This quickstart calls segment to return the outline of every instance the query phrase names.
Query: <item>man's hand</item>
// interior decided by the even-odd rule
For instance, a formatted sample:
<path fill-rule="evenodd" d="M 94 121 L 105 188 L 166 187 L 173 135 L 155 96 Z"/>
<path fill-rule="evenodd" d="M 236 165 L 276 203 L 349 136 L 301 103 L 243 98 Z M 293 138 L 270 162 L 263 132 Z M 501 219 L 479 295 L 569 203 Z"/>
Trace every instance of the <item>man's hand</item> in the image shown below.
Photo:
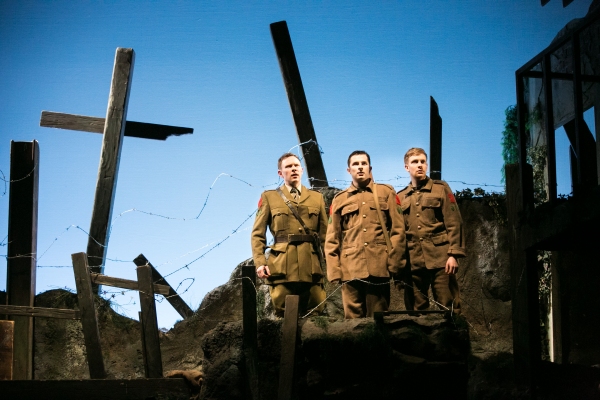
<path fill-rule="evenodd" d="M 260 266 L 257 270 L 257 274 L 258 278 L 263 279 L 268 278 L 270 275 L 270 271 L 268 267 L 269 266 L 264 265 L 262 266 Z"/>
<path fill-rule="evenodd" d="M 458 263 L 455 257 L 453 256 L 449 256 L 448 260 L 447 260 L 445 268 L 445 272 L 450 275 L 450 274 L 454 274 L 457 272 L 458 268 Z"/>

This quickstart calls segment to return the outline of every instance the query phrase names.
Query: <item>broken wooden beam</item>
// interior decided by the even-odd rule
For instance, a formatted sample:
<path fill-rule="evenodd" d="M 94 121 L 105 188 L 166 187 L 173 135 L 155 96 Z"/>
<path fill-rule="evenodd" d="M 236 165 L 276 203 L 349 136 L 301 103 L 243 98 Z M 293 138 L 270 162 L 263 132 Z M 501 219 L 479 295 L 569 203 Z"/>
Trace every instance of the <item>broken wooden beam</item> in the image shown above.
<path fill-rule="evenodd" d="M 80 309 L 82 327 L 86 349 L 86 354 L 91 379 L 102 379 L 106 378 L 106 374 L 104 366 L 100 340 L 97 315 L 94 303 L 94 295 L 88 267 L 88 259 L 85 253 L 76 253 L 72 255 L 72 261 L 77 292 L 79 311 Z"/>
<path fill-rule="evenodd" d="M 139 286 L 137 281 L 130 280 L 119 278 L 111 277 L 106 275 L 95 273 L 90 273 L 90 276 L 92 284 L 103 285 L 120 288 L 132 290 L 139 290 Z M 154 293 L 160 294 L 164 296 L 169 295 L 171 288 L 167 285 L 158 284 L 154 284 Z"/>
<path fill-rule="evenodd" d="M 45 127 L 88 132 L 103 134 L 104 132 L 105 118 L 99 117 L 94 117 L 47 111 L 42 111 L 40 122 L 40 126 Z M 154 124 L 131 121 L 126 121 L 125 127 L 124 136 L 158 140 L 165 140 L 171 136 L 177 136 L 194 133 L 192 128 Z"/>
<path fill-rule="evenodd" d="M 80 319 L 81 315 L 78 310 L 66 309 L 62 309 L 39 307 L 20 306 L 4 305 L 0 305 L 0 314 L 34 317 L 69 319 L 73 319 L 75 320 Z"/>
<path fill-rule="evenodd" d="M 192 316 L 194 312 L 165 279 L 147 259 L 142 253 L 132 261 L 138 266 L 149 265 L 152 271 L 152 280 L 157 287 L 157 285 L 161 286 L 165 285 L 169 287 L 168 293 L 163 294 L 167 300 L 184 319 Z"/>
<path fill-rule="evenodd" d="M 327 187 L 328 183 L 322 159 L 310 113 L 299 70 L 286 21 L 282 21 L 270 24 L 270 28 L 285 87 L 296 128 L 298 138 L 302 151 L 311 186 L 318 187 Z"/>
<path fill-rule="evenodd" d="M 33 306 L 36 286 L 37 242 L 38 212 L 39 160 L 39 146 L 37 141 L 27 142 L 19 142 L 11 141 L 9 203 L 7 254 L 7 280 L 6 284 L 7 304 L 17 306 Z M 24 316 L 15 316 L 11 318 L 15 323 L 15 329 L 13 379 L 33 379 L 33 318 Z"/>
<path fill-rule="evenodd" d="M 136 270 L 138 279 L 139 289 L 140 306 L 142 315 L 142 330 L 144 337 L 144 346 L 146 350 L 147 370 L 147 378 L 159 378 L 163 376 L 163 371 L 156 310 L 152 279 L 152 272 L 149 265 L 137 266 Z"/>

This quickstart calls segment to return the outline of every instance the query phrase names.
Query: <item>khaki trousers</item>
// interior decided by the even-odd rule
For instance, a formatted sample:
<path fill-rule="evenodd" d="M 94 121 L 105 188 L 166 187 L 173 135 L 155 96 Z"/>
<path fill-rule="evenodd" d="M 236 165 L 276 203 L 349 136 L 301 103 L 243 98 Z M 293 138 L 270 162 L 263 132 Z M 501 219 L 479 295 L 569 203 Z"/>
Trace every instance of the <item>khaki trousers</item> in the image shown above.
<path fill-rule="evenodd" d="M 412 289 L 406 286 L 404 297 L 407 310 L 424 310 L 429 308 L 430 304 L 428 295 L 430 286 L 432 290 L 433 299 L 444 306 L 439 308 L 445 311 L 444 307 L 457 314 L 460 314 L 460 296 L 458 283 L 455 274 L 448 275 L 443 268 L 432 269 L 420 268 L 411 271 L 412 275 Z"/>
<path fill-rule="evenodd" d="M 390 303 L 390 291 L 389 278 L 370 277 L 360 281 L 348 281 L 343 284 L 342 289 L 342 299 L 345 317 L 347 319 L 369 317 L 373 317 L 374 312 L 387 311 Z"/>
<path fill-rule="evenodd" d="M 320 306 L 314 311 L 318 313 L 322 312 L 325 306 L 324 301 L 326 297 L 326 293 L 321 283 L 303 282 L 287 282 L 270 286 L 270 294 L 276 317 L 283 317 L 285 310 L 285 300 L 287 295 L 299 295 L 299 311 L 301 317 L 315 307 Z"/>

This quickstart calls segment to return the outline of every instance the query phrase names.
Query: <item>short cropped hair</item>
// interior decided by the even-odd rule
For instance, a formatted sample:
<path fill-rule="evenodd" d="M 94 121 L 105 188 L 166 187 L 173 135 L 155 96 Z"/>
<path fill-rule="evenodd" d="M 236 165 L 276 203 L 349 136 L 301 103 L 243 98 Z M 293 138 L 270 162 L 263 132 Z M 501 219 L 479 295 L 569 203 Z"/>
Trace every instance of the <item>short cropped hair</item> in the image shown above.
<path fill-rule="evenodd" d="M 299 157 L 295 154 L 288 152 L 286 153 L 284 153 L 278 160 L 278 170 L 282 169 L 281 168 L 281 165 L 283 160 L 290 157 L 294 157 L 298 159 L 298 161 L 300 161 Z"/>
<path fill-rule="evenodd" d="M 412 156 L 420 155 L 421 154 L 425 155 L 425 156 L 427 160 L 427 153 L 421 148 L 410 148 L 406 153 L 404 157 L 404 163 L 407 164 L 408 164 L 409 158 Z"/>
<path fill-rule="evenodd" d="M 353 156 L 358 155 L 366 155 L 370 166 L 371 164 L 370 157 L 368 153 L 366 151 L 360 150 L 354 150 L 349 156 L 347 162 L 348 166 L 350 166 L 350 161 Z"/>

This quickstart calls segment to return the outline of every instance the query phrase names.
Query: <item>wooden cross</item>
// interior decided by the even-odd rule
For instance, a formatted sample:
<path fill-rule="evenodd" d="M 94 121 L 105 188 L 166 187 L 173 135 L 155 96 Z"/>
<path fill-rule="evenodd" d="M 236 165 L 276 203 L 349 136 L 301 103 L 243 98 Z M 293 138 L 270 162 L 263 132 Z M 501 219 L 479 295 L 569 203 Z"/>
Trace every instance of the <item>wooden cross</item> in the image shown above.
<path fill-rule="evenodd" d="M 106 117 L 102 118 L 57 113 L 42 111 L 40 126 L 100 133 L 104 135 L 88 242 L 87 253 L 88 261 L 92 272 L 102 273 L 108 241 L 108 228 L 112 213 L 112 208 L 116 186 L 123 136 L 130 136 L 151 139 L 165 140 L 168 136 L 193 133 L 193 128 L 187 128 L 126 121 L 127 110 L 135 57 L 134 49 L 117 48 L 112 78 Z M 98 286 L 93 289 L 97 292 Z"/>
<path fill-rule="evenodd" d="M 311 186 L 318 187 L 329 187 L 320 151 L 317 141 L 297 63 L 286 21 L 281 21 L 270 24 L 271 33 L 289 101 L 304 159 Z"/>

